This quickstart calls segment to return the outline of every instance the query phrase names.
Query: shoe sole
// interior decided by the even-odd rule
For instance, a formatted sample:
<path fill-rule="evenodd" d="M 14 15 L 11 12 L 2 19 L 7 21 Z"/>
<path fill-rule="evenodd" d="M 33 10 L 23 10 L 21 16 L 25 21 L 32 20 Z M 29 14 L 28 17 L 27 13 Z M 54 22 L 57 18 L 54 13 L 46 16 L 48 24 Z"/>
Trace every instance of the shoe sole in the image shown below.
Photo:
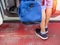
<path fill-rule="evenodd" d="M 39 35 L 35 32 L 35 34 L 39 37 L 44 40 L 48 39 L 48 37 L 44 38 Z"/>

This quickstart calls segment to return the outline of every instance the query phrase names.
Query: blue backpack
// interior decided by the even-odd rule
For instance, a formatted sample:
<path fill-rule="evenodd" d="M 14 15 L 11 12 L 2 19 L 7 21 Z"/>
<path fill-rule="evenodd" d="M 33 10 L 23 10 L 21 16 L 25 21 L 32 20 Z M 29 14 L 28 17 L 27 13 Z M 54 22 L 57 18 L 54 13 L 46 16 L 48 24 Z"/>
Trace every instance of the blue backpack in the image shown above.
<path fill-rule="evenodd" d="M 21 0 L 20 3 L 20 5 L 18 7 L 18 15 L 20 19 L 21 22 L 25 22 L 25 23 L 29 22 L 30 23 L 41 22 L 42 18 L 42 15 L 41 6 L 37 1 L 31 0 Z"/>

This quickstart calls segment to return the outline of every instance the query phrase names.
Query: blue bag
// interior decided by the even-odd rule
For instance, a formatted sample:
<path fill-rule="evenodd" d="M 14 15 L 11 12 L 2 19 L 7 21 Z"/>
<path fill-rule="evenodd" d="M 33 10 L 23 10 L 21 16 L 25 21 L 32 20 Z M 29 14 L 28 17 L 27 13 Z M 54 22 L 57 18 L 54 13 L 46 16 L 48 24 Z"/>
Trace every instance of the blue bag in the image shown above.
<path fill-rule="evenodd" d="M 31 1 L 21 1 L 21 2 L 18 8 L 18 15 L 20 19 L 21 22 L 34 22 L 32 23 L 36 22 L 40 22 L 42 20 L 42 16 L 41 5 L 35 1 L 29 0 Z"/>

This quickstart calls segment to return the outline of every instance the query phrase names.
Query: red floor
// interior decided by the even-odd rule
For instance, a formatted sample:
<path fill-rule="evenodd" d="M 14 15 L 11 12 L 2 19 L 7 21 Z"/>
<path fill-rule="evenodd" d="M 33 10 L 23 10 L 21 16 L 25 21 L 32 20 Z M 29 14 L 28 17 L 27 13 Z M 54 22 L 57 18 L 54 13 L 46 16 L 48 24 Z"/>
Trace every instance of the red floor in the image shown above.
<path fill-rule="evenodd" d="M 60 45 L 60 22 L 51 22 L 53 23 L 49 23 L 49 33 L 48 34 L 49 38 L 47 40 L 43 40 L 36 36 L 35 33 L 35 28 L 39 25 L 24 25 L 20 23 L 4 23 L 4 24 L 0 26 L 0 45 Z"/>

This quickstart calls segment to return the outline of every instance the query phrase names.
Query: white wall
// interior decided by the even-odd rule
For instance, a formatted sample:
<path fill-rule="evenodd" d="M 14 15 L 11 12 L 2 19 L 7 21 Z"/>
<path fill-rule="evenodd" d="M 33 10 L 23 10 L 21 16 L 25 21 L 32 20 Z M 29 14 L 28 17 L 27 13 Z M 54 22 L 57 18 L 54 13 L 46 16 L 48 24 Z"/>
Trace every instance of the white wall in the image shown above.
<path fill-rule="evenodd" d="M 2 13 L 1 15 L 2 7 L 0 2 L 0 9 L 1 7 L 0 14 L 0 26 L 3 22 Z"/>
<path fill-rule="evenodd" d="M 1 12 L 0 14 L 0 26 L 3 22 L 3 18 L 2 20 Z"/>
<path fill-rule="evenodd" d="M 60 0 L 57 0 L 57 5 L 56 10 L 59 10 L 60 12 Z"/>

